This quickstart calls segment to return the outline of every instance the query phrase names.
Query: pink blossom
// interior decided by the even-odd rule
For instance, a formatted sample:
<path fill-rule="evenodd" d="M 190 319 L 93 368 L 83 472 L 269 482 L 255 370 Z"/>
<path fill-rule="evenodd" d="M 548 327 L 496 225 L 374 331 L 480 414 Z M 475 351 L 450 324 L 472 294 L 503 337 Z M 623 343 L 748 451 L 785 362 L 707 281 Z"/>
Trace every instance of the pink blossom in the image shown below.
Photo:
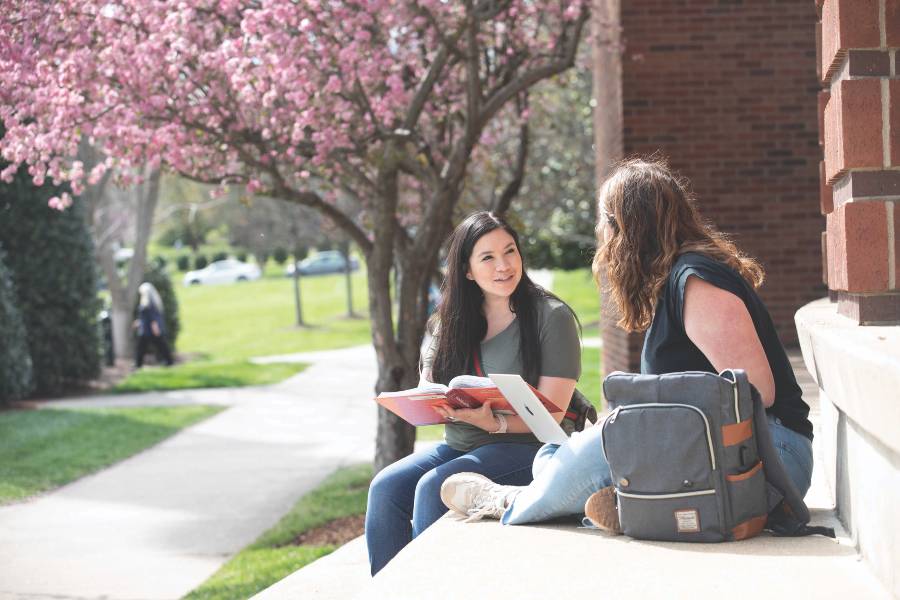
<path fill-rule="evenodd" d="M 470 22 L 465 3 L 445 0 L 268 0 L 252 3 L 235 0 L 123 0 L 112 3 L 107 0 L 4 0 L 0 18 L 0 117 L 6 130 L 0 152 L 10 164 L 0 175 L 6 181 L 25 163 L 35 183 L 68 181 L 76 195 L 112 168 L 123 184 L 134 180 L 137 166 L 155 164 L 203 180 L 244 185 L 249 193 L 259 192 L 282 171 L 301 192 L 313 181 L 346 184 L 348 161 L 374 179 L 387 134 L 403 127 L 415 94 L 447 36 Z M 480 74 L 485 95 L 500 84 L 504 67 L 524 56 L 520 71 L 545 64 L 569 22 L 585 15 L 587 0 L 511 0 L 499 15 L 478 27 L 478 42 L 497 64 Z M 411 126 L 411 137 L 431 153 L 437 178 L 465 127 L 455 125 L 448 134 L 447 115 L 466 115 L 467 72 L 463 61 L 453 60 L 444 68 L 427 99 L 425 110 Z M 88 171 L 73 160 L 82 137 L 88 137 L 110 160 Z M 51 203 L 63 209 L 72 199 L 64 194 Z M 485 133 L 479 143 L 489 145 L 502 136 Z M 372 194 L 360 194 L 364 209 Z M 407 217 L 416 220 L 421 211 L 410 210 Z M 411 207 L 420 193 L 404 201 Z M 514 118 L 500 126 L 515 127 Z"/>

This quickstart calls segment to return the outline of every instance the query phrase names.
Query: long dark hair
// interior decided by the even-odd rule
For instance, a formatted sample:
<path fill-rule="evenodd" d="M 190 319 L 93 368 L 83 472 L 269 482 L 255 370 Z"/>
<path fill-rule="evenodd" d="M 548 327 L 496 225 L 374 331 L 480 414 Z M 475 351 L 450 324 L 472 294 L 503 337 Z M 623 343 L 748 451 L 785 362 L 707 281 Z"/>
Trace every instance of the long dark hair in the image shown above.
<path fill-rule="evenodd" d="M 627 331 L 643 331 L 649 327 L 657 299 L 672 267 L 679 255 L 688 252 L 698 252 L 727 264 L 756 289 L 764 282 L 764 270 L 756 260 L 739 250 L 729 238 L 699 214 L 687 182 L 672 171 L 664 160 L 655 158 L 631 158 L 620 163 L 602 186 L 599 196 L 598 217 L 609 222 L 612 233 L 597 249 L 593 263 L 594 276 L 599 281 L 600 270 L 605 270 L 610 295 L 622 315 L 618 325 Z M 597 224 L 597 236 L 602 239 L 603 220 Z"/>
<path fill-rule="evenodd" d="M 482 311 L 483 294 L 476 282 L 466 277 L 474 245 L 483 236 L 497 229 L 503 229 L 512 237 L 521 257 L 521 248 L 517 232 L 502 218 L 490 212 L 477 212 L 467 217 L 450 235 L 447 261 L 448 269 L 441 288 L 441 300 L 438 311 L 433 315 L 431 325 L 436 337 L 437 344 L 432 364 L 432 381 L 446 384 L 455 376 L 471 372 L 473 353 L 478 347 L 487 332 L 487 321 Z M 540 375 L 541 355 L 539 324 L 539 301 L 549 298 L 559 300 L 556 296 L 533 282 L 527 275 L 523 256 L 521 280 L 510 297 L 510 308 L 518 320 L 520 335 L 520 353 L 524 369 L 523 378 L 536 387 Z"/>

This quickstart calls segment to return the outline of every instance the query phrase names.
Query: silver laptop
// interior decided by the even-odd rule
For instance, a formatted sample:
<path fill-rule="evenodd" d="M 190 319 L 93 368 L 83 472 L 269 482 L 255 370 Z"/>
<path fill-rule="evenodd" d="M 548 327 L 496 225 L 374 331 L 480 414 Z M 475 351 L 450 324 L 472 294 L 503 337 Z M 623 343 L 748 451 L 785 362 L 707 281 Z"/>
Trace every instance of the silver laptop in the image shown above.
<path fill-rule="evenodd" d="M 547 443 L 562 444 L 569 438 L 550 413 L 532 391 L 520 375 L 516 374 L 489 374 L 489 378 L 495 383 L 504 396 L 540 441 Z"/>

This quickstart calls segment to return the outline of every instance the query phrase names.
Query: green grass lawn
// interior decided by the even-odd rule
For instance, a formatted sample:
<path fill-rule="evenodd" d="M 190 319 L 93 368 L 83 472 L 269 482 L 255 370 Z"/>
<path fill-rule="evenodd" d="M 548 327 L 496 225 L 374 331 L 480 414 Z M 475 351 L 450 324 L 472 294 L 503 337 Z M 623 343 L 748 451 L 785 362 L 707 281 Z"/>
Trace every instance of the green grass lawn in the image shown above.
<path fill-rule="evenodd" d="M 0 412 L 0 504 L 20 500 L 62 485 L 115 463 L 163 440 L 185 427 L 216 414 L 222 408 L 207 406 L 181 406 L 177 407 L 159 407 L 57 410 L 13 410 Z"/>
<path fill-rule="evenodd" d="M 599 321 L 600 313 L 600 297 L 589 268 L 570 271 L 554 271 L 553 292 L 573 308 L 583 326 L 587 326 L 583 333 L 585 337 L 595 337 L 599 336 L 599 330 L 593 325 Z"/>
<path fill-rule="evenodd" d="M 343 275 L 314 276 L 301 279 L 301 298 L 305 327 L 297 327 L 293 286 L 293 279 L 276 275 L 255 281 L 212 286 L 203 285 L 186 287 L 176 282 L 176 290 L 182 327 L 178 342 L 178 354 L 194 357 L 192 362 L 167 369 L 144 369 L 133 374 L 114 388 L 112 393 L 209 387 L 233 387 L 274 383 L 299 372 L 304 366 L 296 364 L 252 364 L 245 360 L 251 357 L 347 347 L 372 342 L 368 317 L 347 318 L 346 283 Z M 352 276 L 353 310 L 356 315 L 368 315 L 366 278 L 361 271 Z"/>
<path fill-rule="evenodd" d="M 110 389 L 110 393 L 117 393 L 198 388 L 233 387 L 276 383 L 304 370 L 307 365 L 300 363 L 276 363 L 261 365 L 254 364 L 247 361 L 223 361 L 217 362 L 202 361 L 180 364 L 170 367 L 146 367 L 130 375 L 127 379 Z"/>
<path fill-rule="evenodd" d="M 243 550 L 229 561 L 209 579 L 187 596 L 185 600 L 240 600 L 248 598 L 318 558 L 331 552 L 336 548 L 330 545 L 320 546 L 294 545 L 293 541 L 301 534 L 337 518 L 365 513 L 368 486 L 372 476 L 371 465 L 359 465 L 337 471 L 315 490 L 301 498 L 288 514 L 254 543 Z"/>
<path fill-rule="evenodd" d="M 371 342 L 365 276 L 361 271 L 353 274 L 352 281 L 354 311 L 366 318 L 347 319 L 345 279 L 343 275 L 329 275 L 301 278 L 301 295 L 304 320 L 309 326 L 297 328 L 292 278 L 276 277 L 229 285 L 176 287 L 182 327 L 178 342 L 178 351 L 184 353 L 199 353 L 213 360 L 241 360 L 249 357 L 338 348 Z"/>

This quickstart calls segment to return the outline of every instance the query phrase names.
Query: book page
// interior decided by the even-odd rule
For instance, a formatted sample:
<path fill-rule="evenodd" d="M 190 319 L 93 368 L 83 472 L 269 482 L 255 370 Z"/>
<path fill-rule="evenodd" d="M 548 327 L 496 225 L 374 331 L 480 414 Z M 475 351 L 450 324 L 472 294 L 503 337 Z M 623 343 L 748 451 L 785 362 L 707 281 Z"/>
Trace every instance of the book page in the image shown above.
<path fill-rule="evenodd" d="M 449 389 L 448 386 L 438 383 L 428 383 L 414 388 L 392 392 L 384 392 L 378 395 L 381 397 L 396 397 L 419 396 L 432 396 L 437 395 L 444 396 Z"/>
<path fill-rule="evenodd" d="M 495 387 L 495 385 L 491 379 L 487 377 L 482 377 L 471 375 L 460 375 L 453 378 L 449 383 L 449 388 L 472 388 Z"/>

